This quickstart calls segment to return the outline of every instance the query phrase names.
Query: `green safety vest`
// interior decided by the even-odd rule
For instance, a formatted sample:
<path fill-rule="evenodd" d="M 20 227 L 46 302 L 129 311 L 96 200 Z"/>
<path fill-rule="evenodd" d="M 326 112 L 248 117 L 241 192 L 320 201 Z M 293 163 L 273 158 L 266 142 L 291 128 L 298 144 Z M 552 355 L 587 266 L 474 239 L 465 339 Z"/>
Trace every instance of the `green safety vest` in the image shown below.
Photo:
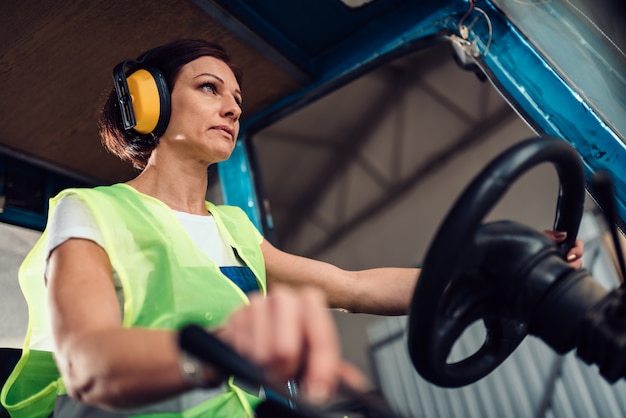
<path fill-rule="evenodd" d="M 196 246 L 170 208 L 160 201 L 144 194 L 125 184 L 86 189 L 68 189 L 51 199 L 49 214 L 53 212 L 58 200 L 64 195 L 75 194 L 88 205 L 102 233 L 105 248 L 113 268 L 119 275 L 124 295 L 123 327 L 137 327 L 176 330 L 191 323 L 207 327 L 220 326 L 234 310 L 248 303 L 248 298 L 240 288 L 219 271 L 219 266 Z M 66 392 L 51 352 L 36 349 L 39 342 L 49 339 L 51 332 L 47 310 L 46 291 L 44 279 L 46 230 L 24 261 L 19 271 L 19 282 L 28 304 L 29 324 L 21 358 L 3 388 L 0 397 L 2 403 L 14 418 L 29 418 L 46 417 L 53 411 L 56 397 Z M 214 217 L 219 232 L 256 276 L 261 292 L 266 293 L 265 267 L 260 245 L 262 237 L 241 208 L 230 206 L 216 206 L 207 201 L 207 209 Z M 158 417 L 251 417 L 259 400 L 236 386 L 231 379 L 227 391 L 189 410 L 152 415 Z"/>

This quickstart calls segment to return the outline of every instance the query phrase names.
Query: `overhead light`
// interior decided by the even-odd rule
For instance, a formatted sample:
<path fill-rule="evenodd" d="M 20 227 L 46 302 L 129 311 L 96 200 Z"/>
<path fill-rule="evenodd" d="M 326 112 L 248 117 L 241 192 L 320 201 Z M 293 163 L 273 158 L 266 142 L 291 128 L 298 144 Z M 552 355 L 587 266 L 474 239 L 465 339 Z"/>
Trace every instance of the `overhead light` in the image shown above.
<path fill-rule="evenodd" d="M 369 3 L 373 2 L 375 0 L 340 0 L 343 4 L 351 8 L 357 8 Z"/>

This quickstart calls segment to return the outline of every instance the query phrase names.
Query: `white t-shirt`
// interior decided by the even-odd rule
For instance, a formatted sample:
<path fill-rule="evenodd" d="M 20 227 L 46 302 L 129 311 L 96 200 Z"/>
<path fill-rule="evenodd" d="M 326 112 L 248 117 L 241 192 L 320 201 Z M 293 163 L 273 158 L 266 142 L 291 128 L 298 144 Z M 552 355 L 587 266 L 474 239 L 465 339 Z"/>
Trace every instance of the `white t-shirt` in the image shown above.
<path fill-rule="evenodd" d="M 104 248 L 104 243 L 102 235 L 92 214 L 87 205 L 75 195 L 65 195 L 60 199 L 54 212 L 47 226 L 48 232 L 46 252 L 48 256 L 52 250 L 70 238 L 81 238 L 93 241 Z M 213 217 L 191 214 L 173 210 L 174 214 L 197 246 L 220 266 L 242 266 L 241 261 L 236 256 L 234 251 L 220 235 Z"/>

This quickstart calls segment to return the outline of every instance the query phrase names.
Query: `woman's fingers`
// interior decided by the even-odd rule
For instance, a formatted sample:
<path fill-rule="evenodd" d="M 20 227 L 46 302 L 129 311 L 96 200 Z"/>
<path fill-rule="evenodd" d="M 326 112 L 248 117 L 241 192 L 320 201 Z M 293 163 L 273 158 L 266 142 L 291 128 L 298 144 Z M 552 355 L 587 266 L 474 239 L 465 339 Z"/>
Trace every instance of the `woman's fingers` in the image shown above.
<path fill-rule="evenodd" d="M 361 371 L 352 364 L 347 362 L 342 362 L 339 370 L 340 380 L 346 385 L 352 389 L 358 392 L 365 393 L 371 391 L 372 389 L 371 383 L 369 381 Z"/>
<path fill-rule="evenodd" d="M 267 371 L 268 377 L 277 381 L 285 381 L 298 375 L 302 368 L 302 358 L 306 355 L 305 348 L 305 340 L 303 336 L 302 317 L 306 315 L 299 300 L 299 295 L 293 290 L 278 286 L 266 299 L 271 316 L 268 333 L 272 336 L 266 348 L 269 353 L 269 357 L 263 365 Z"/>
<path fill-rule="evenodd" d="M 317 290 L 310 289 L 300 295 L 303 308 L 307 314 L 302 318 L 303 329 L 306 340 L 306 349 L 307 353 L 304 359 L 304 372 L 301 378 L 302 392 L 310 402 L 319 403 L 327 402 L 336 392 L 341 362 L 341 349 L 335 325 L 322 292 Z"/>
<path fill-rule="evenodd" d="M 543 232 L 554 241 L 558 243 L 561 242 L 566 239 L 567 235 L 567 232 L 563 231 L 551 230 L 544 230 Z"/>
<path fill-rule="evenodd" d="M 292 378 L 298 380 L 301 392 L 307 400 L 317 403 L 327 402 L 336 394 L 339 379 L 358 390 L 366 386 L 364 377 L 356 368 L 342 361 L 340 344 L 334 321 L 327 306 L 326 299 L 320 290 L 309 288 L 296 291 L 282 287 L 275 287 L 265 300 L 260 296 L 251 296 L 249 305 L 235 312 L 217 335 L 238 352 L 261 367 L 270 381 L 279 386 Z"/>
<path fill-rule="evenodd" d="M 568 252 L 566 256 L 567 262 L 573 267 L 577 269 L 582 268 L 582 258 L 584 251 L 584 244 L 582 240 L 576 239 L 572 248 Z M 568 234 L 565 231 L 547 230 L 542 231 L 555 242 L 559 243 L 565 240 Z"/>
<path fill-rule="evenodd" d="M 569 251 L 566 257 L 567 260 L 570 265 L 575 268 L 578 269 L 582 268 L 583 262 L 584 245 L 583 240 L 577 239 L 574 244 L 574 245 Z"/>

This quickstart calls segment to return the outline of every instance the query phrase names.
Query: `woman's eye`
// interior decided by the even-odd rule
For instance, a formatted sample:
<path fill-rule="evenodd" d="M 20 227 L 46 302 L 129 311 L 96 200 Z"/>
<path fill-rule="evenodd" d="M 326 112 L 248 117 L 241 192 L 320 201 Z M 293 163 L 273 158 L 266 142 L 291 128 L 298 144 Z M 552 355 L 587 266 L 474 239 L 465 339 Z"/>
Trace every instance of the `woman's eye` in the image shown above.
<path fill-rule="evenodd" d="M 216 93 L 217 90 L 215 85 L 212 83 L 206 83 L 202 85 L 201 84 L 201 88 L 206 91 L 212 93 Z"/>

